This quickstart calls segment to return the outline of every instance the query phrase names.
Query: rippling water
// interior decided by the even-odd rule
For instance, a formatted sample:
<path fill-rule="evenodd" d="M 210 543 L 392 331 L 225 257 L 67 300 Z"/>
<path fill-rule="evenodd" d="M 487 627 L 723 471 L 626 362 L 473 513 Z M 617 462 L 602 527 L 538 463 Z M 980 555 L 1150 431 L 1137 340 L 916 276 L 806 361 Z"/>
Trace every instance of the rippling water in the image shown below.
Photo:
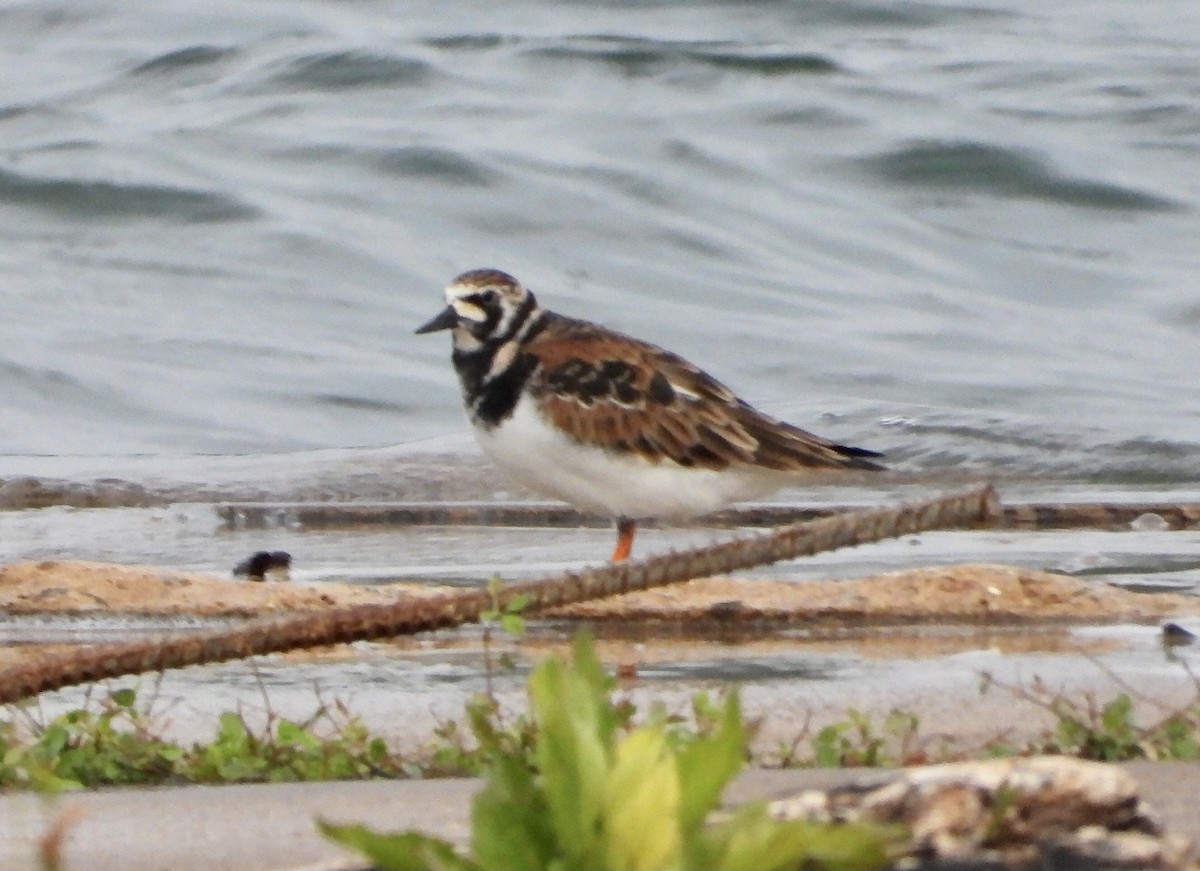
<path fill-rule="evenodd" d="M 414 337 L 412 329 L 438 309 L 441 287 L 460 270 L 489 264 L 518 274 L 548 305 L 656 340 L 707 366 L 758 405 L 823 433 L 886 451 L 899 468 L 926 473 L 964 468 L 1149 485 L 1196 482 L 1200 440 L 1200 219 L 1200 7 L 1191 0 L 1058 4 L 1017 0 L 970 2 L 443 3 L 301 2 L 222 4 L 27 0 L 0 5 L 0 397 L 0 478 L 35 467 L 30 456 L 276 453 L 393 445 L 465 431 L 444 337 Z"/>

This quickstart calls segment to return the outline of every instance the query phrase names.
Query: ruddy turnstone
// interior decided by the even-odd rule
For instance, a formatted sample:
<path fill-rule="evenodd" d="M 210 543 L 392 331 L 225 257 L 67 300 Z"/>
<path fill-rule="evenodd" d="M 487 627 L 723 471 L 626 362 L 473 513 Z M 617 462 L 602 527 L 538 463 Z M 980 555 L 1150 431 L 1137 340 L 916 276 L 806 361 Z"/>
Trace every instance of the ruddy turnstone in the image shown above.
<path fill-rule="evenodd" d="M 583 511 L 615 518 L 618 533 L 613 562 L 629 557 L 638 520 L 692 518 L 730 503 L 760 496 L 820 472 L 882 469 L 870 460 L 877 452 L 837 444 L 759 412 L 701 369 L 669 351 L 604 327 L 547 310 L 512 276 L 494 269 L 476 269 L 456 277 L 445 290 L 446 307 L 415 333 L 452 330 L 452 361 L 459 377 L 465 405 L 481 448 L 507 474 L 533 490 L 568 503 Z"/>

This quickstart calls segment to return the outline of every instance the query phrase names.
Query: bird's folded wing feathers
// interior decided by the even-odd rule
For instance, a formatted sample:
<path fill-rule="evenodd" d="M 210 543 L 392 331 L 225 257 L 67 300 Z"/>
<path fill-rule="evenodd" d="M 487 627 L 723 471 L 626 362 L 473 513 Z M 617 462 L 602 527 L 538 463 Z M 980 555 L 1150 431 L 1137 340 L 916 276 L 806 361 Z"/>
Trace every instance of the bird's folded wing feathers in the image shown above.
<path fill-rule="evenodd" d="M 522 350 L 539 361 L 528 386 L 541 412 L 575 442 L 641 456 L 650 462 L 672 462 L 689 467 L 712 469 L 753 466 L 785 471 L 879 468 L 864 458 L 875 454 L 838 445 L 762 414 L 735 396 L 728 388 L 687 361 L 656 346 L 622 335 L 599 331 L 586 322 L 563 318 L 527 343 Z"/>

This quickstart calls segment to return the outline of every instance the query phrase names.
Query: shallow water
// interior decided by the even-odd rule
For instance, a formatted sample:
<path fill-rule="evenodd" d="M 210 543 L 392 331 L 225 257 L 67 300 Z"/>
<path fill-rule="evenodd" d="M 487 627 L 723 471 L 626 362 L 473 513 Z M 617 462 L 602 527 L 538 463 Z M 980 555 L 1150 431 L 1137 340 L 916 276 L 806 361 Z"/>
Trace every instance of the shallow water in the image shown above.
<path fill-rule="evenodd" d="M 693 694 L 739 686 L 744 714 L 760 724 L 756 748 L 767 757 L 798 738 L 803 756 L 818 728 L 845 720 L 850 709 L 867 714 L 877 735 L 886 736 L 885 719 L 895 709 L 919 717 L 921 740 L 933 747 L 946 735 L 960 751 L 1006 736 L 1014 745 L 1032 739 L 1054 723 L 1044 707 L 1020 699 L 1020 693 L 1037 687 L 1081 701 L 1089 693 L 1103 700 L 1135 687 L 1139 715 L 1150 720 L 1195 698 L 1196 654 L 1189 649 L 1164 650 L 1155 627 L 1021 629 L 909 630 L 880 637 L 853 633 L 844 638 L 803 641 L 795 638 L 752 639 L 600 638 L 597 650 L 605 662 L 635 667 L 637 678 L 620 682 L 617 692 L 646 712 L 655 704 L 684 719 L 690 715 Z M 135 686 L 157 729 L 178 738 L 210 740 L 218 714 L 236 709 L 255 727 L 275 716 L 306 722 L 322 706 L 338 721 L 348 710 L 408 754 L 430 745 L 437 726 L 462 718 L 466 698 L 490 690 L 508 715 L 524 706 L 524 682 L 535 659 L 548 653 L 565 654 L 567 641 L 539 631 L 519 644 L 498 636 L 486 654 L 476 631 L 389 644 L 357 644 L 328 651 L 277 656 L 114 681 L 113 686 Z M 73 688 L 41 695 L 30 715 L 44 719 L 83 704 L 89 695 L 85 688 Z M 501 651 L 516 659 L 512 669 L 496 664 Z M 982 695 L 985 673 L 995 683 Z"/>

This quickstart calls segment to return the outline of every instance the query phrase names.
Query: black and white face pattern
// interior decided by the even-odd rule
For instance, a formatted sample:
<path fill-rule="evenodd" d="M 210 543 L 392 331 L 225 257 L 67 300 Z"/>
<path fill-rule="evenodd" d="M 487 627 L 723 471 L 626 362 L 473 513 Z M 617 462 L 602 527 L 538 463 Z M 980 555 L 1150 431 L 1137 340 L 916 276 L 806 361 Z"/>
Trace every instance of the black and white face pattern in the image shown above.
<path fill-rule="evenodd" d="M 445 294 L 448 308 L 453 310 L 456 320 L 453 330 L 455 346 L 457 350 L 470 351 L 483 345 L 502 343 L 517 337 L 520 328 L 537 308 L 536 299 L 514 277 L 496 270 L 484 269 L 463 273 L 446 288 Z"/>
<path fill-rule="evenodd" d="M 482 425 L 493 425 L 511 413 L 524 382 L 536 364 L 531 360 L 522 360 L 521 345 L 538 330 L 545 314 L 532 294 L 510 275 L 495 269 L 479 269 L 462 274 L 452 281 L 445 291 L 447 306 L 439 315 L 417 330 L 421 334 L 450 328 L 453 342 L 452 360 L 460 379 L 465 403 L 474 420 Z"/>

